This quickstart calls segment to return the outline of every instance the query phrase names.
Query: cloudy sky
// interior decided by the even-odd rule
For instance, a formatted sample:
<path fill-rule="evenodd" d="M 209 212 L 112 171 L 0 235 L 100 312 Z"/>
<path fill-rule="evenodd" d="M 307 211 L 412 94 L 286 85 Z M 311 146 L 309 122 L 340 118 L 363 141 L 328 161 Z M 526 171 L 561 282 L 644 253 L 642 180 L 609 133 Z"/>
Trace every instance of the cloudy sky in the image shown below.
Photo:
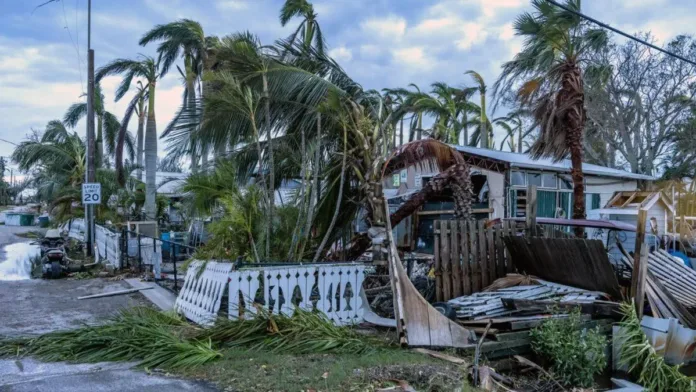
<path fill-rule="evenodd" d="M 495 82 L 501 65 L 519 50 L 522 42 L 514 36 L 511 25 L 517 15 L 530 8 L 530 0 L 314 0 L 314 5 L 332 56 L 359 82 L 367 88 L 398 87 L 413 83 L 425 89 L 432 82 L 441 81 L 460 86 L 472 83 L 463 73 L 471 68 L 482 74 L 490 86 Z M 20 142 L 32 128 L 41 130 L 48 120 L 61 118 L 69 105 L 79 100 L 86 87 L 86 0 L 62 0 L 34 9 L 45 0 L 0 0 L 0 137 L 10 142 Z M 140 47 L 137 43 L 140 36 L 153 25 L 165 23 L 181 18 L 190 18 L 200 21 L 208 35 L 224 35 L 235 31 L 250 30 L 267 43 L 288 35 L 299 21 L 295 20 L 283 29 L 278 22 L 278 13 L 283 0 L 93 0 L 93 29 L 92 46 L 95 50 L 97 68 L 116 57 L 136 57 L 139 53 L 154 54 L 154 47 Z M 695 20 L 688 4 L 694 0 L 583 0 L 584 12 L 617 27 L 630 32 L 650 30 L 661 42 L 679 33 L 696 34 Z M 163 129 L 180 105 L 182 89 L 175 71 L 165 77 L 158 86 L 157 117 L 159 128 Z M 108 109 L 121 118 L 127 99 L 114 104 L 112 96 L 118 77 L 103 80 Z M 0 155 L 9 156 L 14 146 L 3 140 L 0 144 Z M 84 124 L 79 124 L 77 131 L 84 134 Z"/>

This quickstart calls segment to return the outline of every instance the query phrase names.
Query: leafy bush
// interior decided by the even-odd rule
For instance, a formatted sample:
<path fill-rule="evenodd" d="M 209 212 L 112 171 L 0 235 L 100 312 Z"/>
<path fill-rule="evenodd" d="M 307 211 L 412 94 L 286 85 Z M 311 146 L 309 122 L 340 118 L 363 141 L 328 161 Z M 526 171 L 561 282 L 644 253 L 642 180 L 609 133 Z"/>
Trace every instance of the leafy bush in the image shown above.
<path fill-rule="evenodd" d="M 590 387 L 593 383 L 593 377 L 605 368 L 607 361 L 605 353 L 606 339 L 600 332 L 598 328 L 592 329 L 583 329 L 579 311 L 574 311 L 566 318 L 555 318 L 547 321 L 530 332 L 532 349 L 552 364 L 552 371 L 565 386 Z"/>

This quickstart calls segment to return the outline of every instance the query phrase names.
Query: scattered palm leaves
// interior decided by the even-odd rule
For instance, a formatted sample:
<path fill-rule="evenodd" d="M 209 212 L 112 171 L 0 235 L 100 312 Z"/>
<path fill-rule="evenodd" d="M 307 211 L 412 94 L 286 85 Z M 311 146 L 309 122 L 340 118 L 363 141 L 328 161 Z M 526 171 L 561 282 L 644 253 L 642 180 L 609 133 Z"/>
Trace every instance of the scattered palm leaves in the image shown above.
<path fill-rule="evenodd" d="M 304 354 L 312 353 L 363 354 L 373 352 L 383 345 L 380 341 L 358 333 L 349 327 L 337 326 L 322 313 L 296 309 L 293 315 L 289 317 L 273 315 L 260 307 L 255 315 L 246 320 L 221 320 L 212 328 L 206 331 L 208 339 L 222 342 L 229 347 L 243 347 L 253 350 L 281 353 Z"/>
<path fill-rule="evenodd" d="M 98 326 L 88 326 L 74 330 L 48 333 L 39 337 L 0 341 L 0 356 L 21 356 L 30 355 L 45 361 L 66 361 L 88 363 L 111 361 L 139 361 L 141 366 L 150 368 L 181 369 L 193 368 L 218 358 L 222 355 L 212 347 L 213 342 L 187 338 L 186 335 L 196 335 L 198 330 L 177 315 L 159 312 L 150 308 L 140 307 L 123 311 L 109 322 Z"/>
<path fill-rule="evenodd" d="M 620 364 L 628 366 L 630 373 L 638 377 L 638 381 L 647 391 L 666 391 L 683 392 L 696 390 L 693 379 L 681 373 L 678 366 L 671 366 L 666 363 L 663 357 L 656 353 L 643 331 L 633 305 L 629 303 L 623 303 L 621 309 L 625 319 L 621 322 L 622 331 L 621 335 Z"/>
<path fill-rule="evenodd" d="M 87 326 L 75 330 L 54 332 L 31 338 L 0 340 L 0 357 L 33 356 L 44 361 L 66 361 L 84 363 L 116 361 L 138 361 L 142 367 L 178 370 L 195 368 L 222 356 L 221 347 L 289 354 L 315 354 L 328 353 L 360 355 L 376 351 L 383 344 L 376 339 L 361 335 L 348 327 L 335 326 L 324 314 L 297 309 L 291 317 L 272 315 L 264 308 L 259 308 L 256 314 L 245 320 L 234 320 L 220 319 L 213 328 L 205 329 L 190 324 L 179 315 L 160 312 L 149 308 L 139 307 L 125 310 L 105 324 L 97 326 Z"/>

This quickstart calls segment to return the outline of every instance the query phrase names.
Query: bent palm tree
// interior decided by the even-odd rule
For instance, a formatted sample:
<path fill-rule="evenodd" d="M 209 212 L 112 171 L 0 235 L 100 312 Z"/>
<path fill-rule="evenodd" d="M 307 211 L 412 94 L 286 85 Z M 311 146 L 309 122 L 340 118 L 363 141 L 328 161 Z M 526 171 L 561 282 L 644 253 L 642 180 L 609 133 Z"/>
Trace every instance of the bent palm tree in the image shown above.
<path fill-rule="evenodd" d="M 574 197 L 573 218 L 580 219 L 585 217 L 584 177 L 582 169 L 583 151 L 583 131 L 586 120 L 584 102 L 583 71 L 580 65 L 588 59 L 588 54 L 605 46 L 608 38 L 605 30 L 592 28 L 585 20 L 572 13 L 556 7 L 545 0 L 533 0 L 534 14 L 524 13 L 517 18 L 514 25 L 516 34 L 525 37 L 526 41 L 521 52 L 511 61 L 504 64 L 502 73 L 495 86 L 496 97 L 519 85 L 518 95 L 523 104 L 531 108 L 540 129 L 540 136 L 532 146 L 531 153 L 533 157 L 549 156 L 559 161 L 569 154 L 571 162 L 571 174 L 574 186 Z M 565 6 L 580 13 L 580 0 L 567 0 Z M 601 72 L 593 65 L 586 67 L 586 72 Z M 582 229 L 578 229 L 577 234 L 582 234 Z"/>
<path fill-rule="evenodd" d="M 492 131 L 492 126 L 488 119 L 486 104 L 486 99 L 487 87 L 483 78 L 480 74 L 472 70 L 470 70 L 464 73 L 471 76 L 477 84 L 476 88 L 479 92 L 480 100 L 478 121 L 479 123 L 479 127 L 478 136 L 480 140 L 481 148 L 488 149 L 493 138 Z"/>
<path fill-rule="evenodd" d="M 210 65 L 209 54 L 211 47 L 217 40 L 211 37 L 206 37 L 200 22 L 188 19 L 182 19 L 174 22 L 162 25 L 158 25 L 143 35 L 138 44 L 143 46 L 156 41 L 161 41 L 157 49 L 161 63 L 161 71 L 165 74 L 179 57 L 183 57 L 184 63 L 184 71 L 178 67 L 185 85 L 182 108 L 179 113 L 164 130 L 161 137 L 166 137 L 179 122 L 184 117 L 190 118 L 195 111 L 197 103 L 196 96 L 196 82 L 203 84 L 203 74 Z M 203 160 L 203 166 L 207 166 L 207 146 L 200 146 L 195 143 L 196 138 L 193 138 L 190 148 L 192 170 L 197 170 L 199 157 Z M 182 116 L 180 112 L 187 112 L 189 116 Z M 205 89 L 201 88 L 201 99 Z M 192 128 L 189 132 L 194 133 Z"/>
<path fill-rule="evenodd" d="M 157 133 L 155 111 L 155 97 L 156 85 L 159 77 L 163 76 L 165 72 L 160 71 L 159 61 L 146 56 L 138 60 L 124 59 L 117 59 L 98 70 L 95 75 L 97 82 L 106 76 L 124 73 L 124 77 L 116 92 L 116 100 L 121 99 L 129 90 L 134 78 L 142 78 L 147 82 L 142 91 L 139 91 L 129 105 L 123 120 L 119 135 L 116 151 L 116 165 L 120 181 L 124 183 L 122 155 L 127 125 L 138 101 L 146 91 L 148 98 L 148 109 L 145 136 L 145 147 L 146 195 L 144 208 L 147 219 L 155 219 L 157 211 L 156 200 Z"/>
<path fill-rule="evenodd" d="M 314 11 L 313 5 L 306 0 L 286 0 L 280 12 L 280 21 L 282 26 L 285 26 L 293 17 L 300 16 L 303 20 L 298 27 L 288 39 L 291 43 L 297 40 L 298 35 L 302 35 L 301 44 L 307 52 L 313 45 L 319 55 L 323 55 L 326 46 L 321 29 L 317 20 L 317 15 Z"/>

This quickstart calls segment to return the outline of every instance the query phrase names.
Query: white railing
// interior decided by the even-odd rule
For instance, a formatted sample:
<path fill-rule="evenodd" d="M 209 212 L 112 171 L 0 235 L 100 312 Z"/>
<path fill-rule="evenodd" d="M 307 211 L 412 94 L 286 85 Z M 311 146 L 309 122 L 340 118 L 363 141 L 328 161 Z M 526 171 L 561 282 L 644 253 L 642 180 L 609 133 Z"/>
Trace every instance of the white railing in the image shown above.
<path fill-rule="evenodd" d="M 365 265 L 355 264 L 299 265 L 257 267 L 231 271 L 232 263 L 207 262 L 195 261 L 190 266 L 186 274 L 184 285 L 178 297 L 176 309 L 194 322 L 204 325 L 208 325 L 213 322 L 219 310 L 219 306 L 223 293 L 216 282 L 229 281 L 227 285 L 229 292 L 228 317 L 232 319 L 244 318 L 245 314 L 256 314 L 256 306 L 261 306 L 274 314 L 291 315 L 296 307 L 307 310 L 315 309 L 325 314 L 330 320 L 339 325 L 348 325 L 363 322 L 364 304 L 360 294 L 365 275 Z M 263 287 L 262 293 L 257 292 Z"/>

